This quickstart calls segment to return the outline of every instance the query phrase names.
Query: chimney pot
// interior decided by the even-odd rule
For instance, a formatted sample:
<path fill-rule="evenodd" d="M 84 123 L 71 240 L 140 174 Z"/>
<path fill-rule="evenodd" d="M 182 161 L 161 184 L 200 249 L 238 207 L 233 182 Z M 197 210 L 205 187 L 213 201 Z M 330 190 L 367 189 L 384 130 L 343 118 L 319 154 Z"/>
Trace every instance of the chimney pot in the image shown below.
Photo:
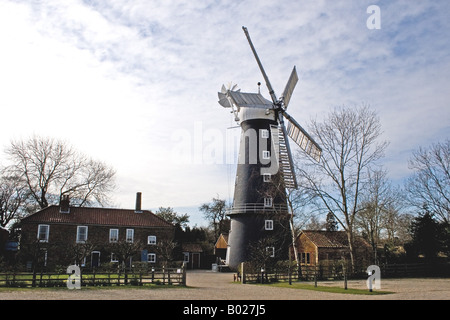
<path fill-rule="evenodd" d="M 70 200 L 68 195 L 62 195 L 60 202 L 60 213 L 70 213 Z"/>

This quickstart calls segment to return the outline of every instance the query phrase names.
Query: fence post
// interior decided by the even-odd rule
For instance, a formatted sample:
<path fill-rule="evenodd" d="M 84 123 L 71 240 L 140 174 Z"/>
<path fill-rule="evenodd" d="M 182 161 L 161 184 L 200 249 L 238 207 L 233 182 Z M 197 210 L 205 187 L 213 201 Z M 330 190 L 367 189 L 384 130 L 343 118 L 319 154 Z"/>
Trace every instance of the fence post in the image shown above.
<path fill-rule="evenodd" d="M 186 268 L 184 263 L 183 262 L 182 270 L 183 274 L 182 275 L 182 282 L 183 286 L 186 286 Z"/>
<path fill-rule="evenodd" d="M 246 283 L 245 278 L 244 264 L 246 263 L 242 262 L 241 263 L 241 283 L 244 284 Z"/>

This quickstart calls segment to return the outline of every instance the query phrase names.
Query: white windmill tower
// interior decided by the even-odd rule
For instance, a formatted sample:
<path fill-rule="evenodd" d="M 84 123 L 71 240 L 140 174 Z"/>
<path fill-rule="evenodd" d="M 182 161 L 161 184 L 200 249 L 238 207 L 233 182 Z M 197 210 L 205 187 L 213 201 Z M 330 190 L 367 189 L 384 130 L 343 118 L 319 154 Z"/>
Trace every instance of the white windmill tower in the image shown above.
<path fill-rule="evenodd" d="M 288 211 L 286 197 L 286 189 L 296 189 L 297 185 L 288 138 L 288 136 L 303 150 L 316 161 L 320 161 L 322 149 L 308 134 L 286 111 L 293 91 L 298 81 L 297 71 L 294 66 L 281 98 L 277 98 L 250 38 L 247 28 L 243 27 L 246 36 L 263 76 L 272 101 L 266 99 L 259 93 L 244 93 L 236 89 L 236 85 L 228 88 L 222 85 L 222 90 L 218 94 L 220 104 L 226 108 L 231 108 L 236 120 L 241 125 L 241 135 L 239 157 L 237 169 L 233 205 L 229 213 L 231 220 L 231 229 L 229 234 L 227 256 L 227 264 L 234 270 L 241 262 L 249 260 L 249 253 L 252 244 L 264 238 L 270 238 L 273 243 L 267 247 L 268 252 L 275 257 L 284 258 L 287 253 L 289 241 L 285 241 L 289 236 Z"/>

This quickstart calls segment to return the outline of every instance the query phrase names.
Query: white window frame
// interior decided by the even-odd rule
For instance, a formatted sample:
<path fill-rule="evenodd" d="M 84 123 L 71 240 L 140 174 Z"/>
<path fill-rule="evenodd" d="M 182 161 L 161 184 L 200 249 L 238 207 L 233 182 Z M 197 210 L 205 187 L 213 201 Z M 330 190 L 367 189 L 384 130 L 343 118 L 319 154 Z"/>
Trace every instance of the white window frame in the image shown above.
<path fill-rule="evenodd" d="M 77 226 L 76 243 L 85 243 L 88 239 L 88 227 L 86 226 Z M 81 236 L 80 230 L 85 228 L 85 237 L 84 239 L 80 239 L 80 234 Z"/>
<path fill-rule="evenodd" d="M 118 242 L 119 238 L 119 229 L 115 228 L 111 228 L 110 230 L 109 228 L 109 241 L 110 243 L 114 243 Z M 116 232 L 116 237 L 113 237 L 113 233 Z"/>
<path fill-rule="evenodd" d="M 147 244 L 150 245 L 156 245 L 156 240 L 157 242 L 156 236 L 152 235 L 149 235 L 147 239 Z"/>
<path fill-rule="evenodd" d="M 190 259 L 190 253 L 188 252 L 183 252 L 183 262 L 188 263 L 189 263 Z"/>
<path fill-rule="evenodd" d="M 271 176 L 273 176 L 269 173 L 264 173 L 263 176 L 263 182 L 271 182 Z"/>
<path fill-rule="evenodd" d="M 267 197 L 265 198 L 264 199 L 264 207 L 272 207 L 273 205 L 273 199 L 271 197 Z"/>
<path fill-rule="evenodd" d="M 38 227 L 37 239 L 40 241 L 38 242 L 47 243 L 49 238 L 49 233 L 50 225 L 44 224 L 39 224 Z M 41 231 L 42 230 L 40 229 L 45 227 L 46 229 L 46 231 L 42 233 L 46 236 L 42 239 L 40 237 Z"/>
<path fill-rule="evenodd" d="M 148 253 L 147 256 L 147 262 L 150 263 L 156 263 L 156 253 Z"/>
<path fill-rule="evenodd" d="M 273 230 L 273 220 L 265 220 L 265 230 Z"/>
<path fill-rule="evenodd" d="M 111 258 L 110 262 L 119 262 L 117 255 L 115 253 L 111 252 Z"/>
<path fill-rule="evenodd" d="M 267 138 L 265 139 L 269 138 L 269 130 L 265 129 L 260 129 L 260 132 L 261 138 Z"/>
<path fill-rule="evenodd" d="M 266 159 L 270 159 L 270 151 L 264 150 L 262 152 L 262 158 L 268 160 Z"/>
<path fill-rule="evenodd" d="M 134 243 L 134 229 L 126 229 L 126 242 L 130 243 Z"/>
<path fill-rule="evenodd" d="M 275 248 L 273 247 L 266 247 L 266 252 L 268 252 L 270 257 L 275 257 Z"/>

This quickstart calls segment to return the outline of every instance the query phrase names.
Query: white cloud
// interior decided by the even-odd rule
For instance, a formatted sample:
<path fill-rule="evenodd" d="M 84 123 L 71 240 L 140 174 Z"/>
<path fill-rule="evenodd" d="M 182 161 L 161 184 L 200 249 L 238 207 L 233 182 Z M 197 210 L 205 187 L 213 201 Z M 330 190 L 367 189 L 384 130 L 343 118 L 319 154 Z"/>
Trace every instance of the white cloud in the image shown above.
<path fill-rule="evenodd" d="M 450 66 L 448 34 L 450 23 L 446 16 L 450 5 L 445 0 L 430 2 L 381 2 L 381 30 L 367 30 L 367 8 L 373 1 L 256 1 L 134 1 L 0 1 L 0 78 L 2 119 L 9 119 L 0 126 L 0 145 L 6 146 L 11 139 L 35 133 L 65 138 L 81 150 L 111 164 L 117 169 L 119 190 L 115 196 L 116 204 L 126 207 L 134 205 L 134 192 L 142 191 L 149 207 L 167 206 L 178 207 L 206 202 L 217 194 L 229 194 L 235 179 L 223 179 L 229 175 L 227 165 L 178 164 L 168 160 L 178 144 L 173 132 L 194 133 L 195 122 L 202 122 L 203 132 L 220 129 L 225 137 L 227 127 L 234 125 L 228 113 L 217 102 L 217 92 L 223 83 L 233 81 L 244 91 L 257 91 L 256 83 L 263 80 L 240 26 L 246 25 L 277 94 L 283 89 L 293 65 L 297 66 L 300 78 L 288 111 L 304 126 L 312 116 L 319 118 L 336 105 L 366 102 L 375 107 L 381 118 L 386 139 L 391 141 L 386 161 L 398 179 L 408 173 L 404 164 L 410 150 L 449 134 L 448 77 Z"/>

